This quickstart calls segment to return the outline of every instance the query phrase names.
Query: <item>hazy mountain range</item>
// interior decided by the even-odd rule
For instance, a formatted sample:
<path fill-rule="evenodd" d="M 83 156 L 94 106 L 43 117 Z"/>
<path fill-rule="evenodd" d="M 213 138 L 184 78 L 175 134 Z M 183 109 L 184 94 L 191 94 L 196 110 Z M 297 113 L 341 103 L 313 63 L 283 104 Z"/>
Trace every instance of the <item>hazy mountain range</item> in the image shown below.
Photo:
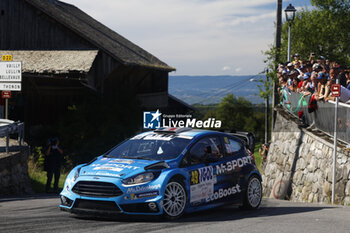
<path fill-rule="evenodd" d="M 241 96 L 253 103 L 262 103 L 265 101 L 258 96 L 259 92 L 257 85 L 261 85 L 261 83 L 253 80 L 257 80 L 266 77 L 260 76 L 169 76 L 169 93 L 182 100 L 189 104 L 199 103 L 203 104 L 218 103 L 220 102 L 222 98 L 231 93 L 238 97 Z"/>

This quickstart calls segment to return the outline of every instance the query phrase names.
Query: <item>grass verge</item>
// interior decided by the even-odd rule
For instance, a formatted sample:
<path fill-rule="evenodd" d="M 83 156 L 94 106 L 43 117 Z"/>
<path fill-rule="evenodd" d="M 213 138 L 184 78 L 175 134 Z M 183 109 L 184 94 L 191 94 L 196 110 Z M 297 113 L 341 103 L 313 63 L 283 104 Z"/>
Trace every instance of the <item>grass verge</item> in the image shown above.
<path fill-rule="evenodd" d="M 29 159 L 28 164 L 28 171 L 31 182 L 31 184 L 32 188 L 35 193 L 45 193 L 45 189 L 47 178 L 46 171 L 43 171 L 37 164 L 33 159 Z M 61 173 L 58 186 L 60 190 L 63 188 L 64 182 L 68 174 L 66 171 L 65 173 Z M 53 185 L 53 180 L 51 186 L 52 187 Z"/>
<path fill-rule="evenodd" d="M 255 146 L 254 153 L 255 161 L 260 173 L 262 174 L 263 170 L 262 172 L 261 164 L 263 159 L 259 152 L 259 147 L 260 149 L 262 145 L 261 143 L 257 143 Z"/>

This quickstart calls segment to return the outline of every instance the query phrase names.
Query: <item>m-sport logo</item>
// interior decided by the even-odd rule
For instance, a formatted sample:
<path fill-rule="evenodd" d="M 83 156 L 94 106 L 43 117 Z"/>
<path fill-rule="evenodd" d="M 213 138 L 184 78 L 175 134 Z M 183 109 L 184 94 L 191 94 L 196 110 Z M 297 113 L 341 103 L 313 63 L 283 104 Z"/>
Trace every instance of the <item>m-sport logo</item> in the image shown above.
<path fill-rule="evenodd" d="M 160 111 L 158 110 L 155 112 L 143 112 L 143 128 L 146 129 L 153 129 L 160 128 L 161 126 L 161 117 L 162 113 L 158 112 Z"/>

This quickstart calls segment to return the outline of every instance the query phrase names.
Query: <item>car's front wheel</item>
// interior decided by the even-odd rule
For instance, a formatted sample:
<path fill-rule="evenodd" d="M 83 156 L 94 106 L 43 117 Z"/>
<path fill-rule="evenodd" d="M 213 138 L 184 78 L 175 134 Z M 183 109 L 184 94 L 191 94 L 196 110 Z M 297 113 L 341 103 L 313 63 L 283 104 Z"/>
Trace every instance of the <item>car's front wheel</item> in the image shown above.
<path fill-rule="evenodd" d="M 169 219 L 176 219 L 182 216 L 185 211 L 185 208 L 187 203 L 187 199 L 186 192 L 184 186 L 184 185 L 181 181 L 175 180 L 171 180 L 167 185 L 165 190 L 163 204 L 163 208 L 164 216 Z"/>
<path fill-rule="evenodd" d="M 261 202 L 262 198 L 262 187 L 260 179 L 257 176 L 253 175 L 249 180 L 243 203 L 243 208 L 246 209 L 254 209 L 258 208 Z"/>

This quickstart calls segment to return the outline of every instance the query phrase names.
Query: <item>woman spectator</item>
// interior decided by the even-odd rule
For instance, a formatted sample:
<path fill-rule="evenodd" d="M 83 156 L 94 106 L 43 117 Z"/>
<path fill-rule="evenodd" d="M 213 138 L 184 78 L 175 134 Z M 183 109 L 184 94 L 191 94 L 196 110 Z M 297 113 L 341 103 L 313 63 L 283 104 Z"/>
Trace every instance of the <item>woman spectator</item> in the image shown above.
<path fill-rule="evenodd" d="M 327 81 L 327 75 L 326 77 L 325 73 L 320 72 L 318 75 L 317 80 L 318 78 L 318 92 L 316 96 L 316 100 L 321 100 L 328 96 L 328 91 L 326 91 Z"/>
<path fill-rule="evenodd" d="M 317 88 L 317 72 L 313 72 L 311 75 L 310 79 L 312 79 L 306 83 L 304 87 L 305 89 L 304 93 L 303 91 L 303 96 L 313 95 L 315 92 Z"/>
<path fill-rule="evenodd" d="M 293 77 L 292 81 L 292 85 L 291 85 L 287 88 L 290 88 L 288 89 L 294 92 L 299 92 L 298 83 L 299 85 L 299 79 L 297 77 Z"/>
<path fill-rule="evenodd" d="M 327 81 L 325 85 L 325 89 L 324 91 L 323 98 L 326 102 L 327 101 L 327 97 L 329 96 L 331 88 L 331 85 L 335 83 L 337 73 L 335 68 L 331 68 L 329 72 L 329 75 Z"/>

